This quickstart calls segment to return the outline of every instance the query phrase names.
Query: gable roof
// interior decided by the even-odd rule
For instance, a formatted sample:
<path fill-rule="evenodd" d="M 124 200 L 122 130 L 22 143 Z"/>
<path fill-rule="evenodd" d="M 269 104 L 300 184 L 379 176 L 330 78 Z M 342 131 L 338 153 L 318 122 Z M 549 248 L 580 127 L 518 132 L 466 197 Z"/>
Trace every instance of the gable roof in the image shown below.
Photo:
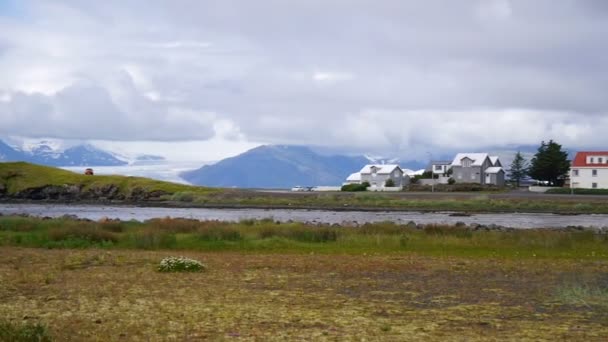
<path fill-rule="evenodd" d="M 354 173 L 352 173 L 352 174 L 348 176 L 346 180 L 349 181 L 360 181 L 361 179 L 361 174 L 358 172 Z"/>
<path fill-rule="evenodd" d="M 460 166 L 461 164 L 461 160 L 465 158 L 470 158 L 473 162 L 471 166 L 482 166 L 488 155 L 487 153 L 458 153 L 454 159 L 451 164 L 451 166 Z"/>
<path fill-rule="evenodd" d="M 583 152 L 577 152 L 577 153 L 572 163 L 572 167 L 608 167 L 608 151 L 585 151 Z M 587 163 L 587 157 L 604 157 L 604 163 Z M 594 160 L 597 161 L 597 159 Z"/>
<path fill-rule="evenodd" d="M 498 166 L 497 163 L 499 163 L 502 165 L 499 160 L 499 157 L 497 156 L 489 156 L 491 162 L 493 166 Z"/>
<path fill-rule="evenodd" d="M 388 174 L 392 173 L 397 167 L 403 174 L 403 170 L 398 166 L 400 165 L 392 164 L 368 164 L 363 167 L 360 172 L 362 174 L 370 174 L 372 173 L 372 169 L 373 167 L 377 168 L 376 174 Z"/>
<path fill-rule="evenodd" d="M 504 172 L 505 171 L 501 168 L 503 167 L 490 167 L 485 170 L 486 175 L 487 174 L 496 174 L 500 172 Z"/>

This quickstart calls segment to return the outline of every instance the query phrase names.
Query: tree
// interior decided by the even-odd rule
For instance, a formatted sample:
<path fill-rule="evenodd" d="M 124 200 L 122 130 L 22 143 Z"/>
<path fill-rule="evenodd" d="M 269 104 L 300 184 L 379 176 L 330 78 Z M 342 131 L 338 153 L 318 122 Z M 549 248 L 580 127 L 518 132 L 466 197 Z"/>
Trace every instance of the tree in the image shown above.
<path fill-rule="evenodd" d="M 534 179 L 548 182 L 551 186 L 559 185 L 563 185 L 564 179 L 570 168 L 570 164 L 567 152 L 562 151 L 562 146 L 551 139 L 548 143 L 542 142 L 537 152 L 531 162 L 528 174 Z"/>
<path fill-rule="evenodd" d="M 514 159 L 510 167 L 510 181 L 516 183 L 517 187 L 521 186 L 520 185 L 520 181 L 528 174 L 528 167 L 527 162 L 519 151 L 516 154 Z"/>

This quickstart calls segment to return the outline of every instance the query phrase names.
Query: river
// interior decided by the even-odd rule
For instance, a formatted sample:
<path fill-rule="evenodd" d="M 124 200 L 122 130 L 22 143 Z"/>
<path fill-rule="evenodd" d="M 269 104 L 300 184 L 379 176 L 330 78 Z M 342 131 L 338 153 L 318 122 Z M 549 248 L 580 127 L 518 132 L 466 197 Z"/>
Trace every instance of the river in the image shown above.
<path fill-rule="evenodd" d="M 43 217 L 58 217 L 66 215 L 74 215 L 80 218 L 95 220 L 103 218 L 144 221 L 149 219 L 166 217 L 181 218 L 189 218 L 201 220 L 237 221 L 245 219 L 259 219 L 270 218 L 276 221 L 285 222 L 289 220 L 303 222 L 335 224 L 351 223 L 355 222 L 359 224 L 387 221 L 392 221 L 398 223 L 407 223 L 412 221 L 418 224 L 453 224 L 460 222 L 467 224 L 496 225 L 517 228 L 559 228 L 571 226 L 598 227 L 608 227 L 608 215 L 597 215 L 593 214 L 579 215 L 565 215 L 538 213 L 494 213 L 474 214 L 470 216 L 451 216 L 449 212 L 414 212 L 410 211 L 398 212 L 333 211 L 315 210 L 263 209 L 215 209 L 193 208 L 170 208 L 119 206 L 83 205 L 29 204 L 0 204 L 0 214 L 5 215 L 24 214 Z"/>

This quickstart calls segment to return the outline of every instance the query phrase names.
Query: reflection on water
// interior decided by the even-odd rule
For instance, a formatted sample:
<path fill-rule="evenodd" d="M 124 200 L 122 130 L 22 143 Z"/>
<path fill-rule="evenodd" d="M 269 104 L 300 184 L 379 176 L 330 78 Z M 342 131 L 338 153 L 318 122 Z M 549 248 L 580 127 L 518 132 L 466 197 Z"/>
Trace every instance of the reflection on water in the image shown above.
<path fill-rule="evenodd" d="M 454 224 L 459 221 L 468 224 L 496 225 L 517 228 L 536 228 L 577 226 L 594 227 L 603 227 L 608 226 L 608 215 L 585 215 L 567 216 L 551 214 L 523 213 L 503 213 L 477 214 L 466 217 L 460 216 L 456 217 L 450 216 L 448 212 L 429 213 L 411 212 L 371 212 L 349 211 L 297 210 L 275 209 L 212 209 L 190 208 L 148 208 L 121 206 L 77 205 L 5 204 L 0 204 L 0 213 L 4 215 L 15 214 L 27 214 L 37 216 L 59 217 L 65 215 L 75 215 L 81 218 L 96 220 L 106 217 L 124 220 L 135 220 L 142 221 L 153 218 L 172 217 L 190 218 L 204 220 L 238 221 L 244 219 L 256 219 L 271 218 L 276 221 L 286 222 L 290 220 L 302 222 L 325 223 L 331 224 L 349 222 L 356 222 L 360 224 L 371 222 L 391 221 L 399 223 L 406 223 L 410 221 L 423 224 Z"/>

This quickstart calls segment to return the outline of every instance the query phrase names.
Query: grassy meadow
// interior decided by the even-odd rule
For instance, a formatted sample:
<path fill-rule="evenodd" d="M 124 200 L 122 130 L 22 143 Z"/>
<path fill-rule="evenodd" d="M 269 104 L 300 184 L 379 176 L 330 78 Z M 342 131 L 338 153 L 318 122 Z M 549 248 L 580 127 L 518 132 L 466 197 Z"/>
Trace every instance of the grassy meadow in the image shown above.
<path fill-rule="evenodd" d="M 0 216 L 0 340 L 114 341 L 285 340 L 432 340 L 560 340 L 603 341 L 608 335 L 608 236 L 590 231 L 523 230 L 509 231 L 474 231 L 461 227 L 429 225 L 421 229 L 389 223 L 371 224 L 356 228 L 305 225 L 300 223 L 277 223 L 272 220 L 248 220 L 235 223 L 164 218 L 145 222 L 91 221 Z M 158 271 L 160 260 L 170 256 L 185 256 L 202 262 L 206 267 L 204 272 L 166 273 Z"/>

